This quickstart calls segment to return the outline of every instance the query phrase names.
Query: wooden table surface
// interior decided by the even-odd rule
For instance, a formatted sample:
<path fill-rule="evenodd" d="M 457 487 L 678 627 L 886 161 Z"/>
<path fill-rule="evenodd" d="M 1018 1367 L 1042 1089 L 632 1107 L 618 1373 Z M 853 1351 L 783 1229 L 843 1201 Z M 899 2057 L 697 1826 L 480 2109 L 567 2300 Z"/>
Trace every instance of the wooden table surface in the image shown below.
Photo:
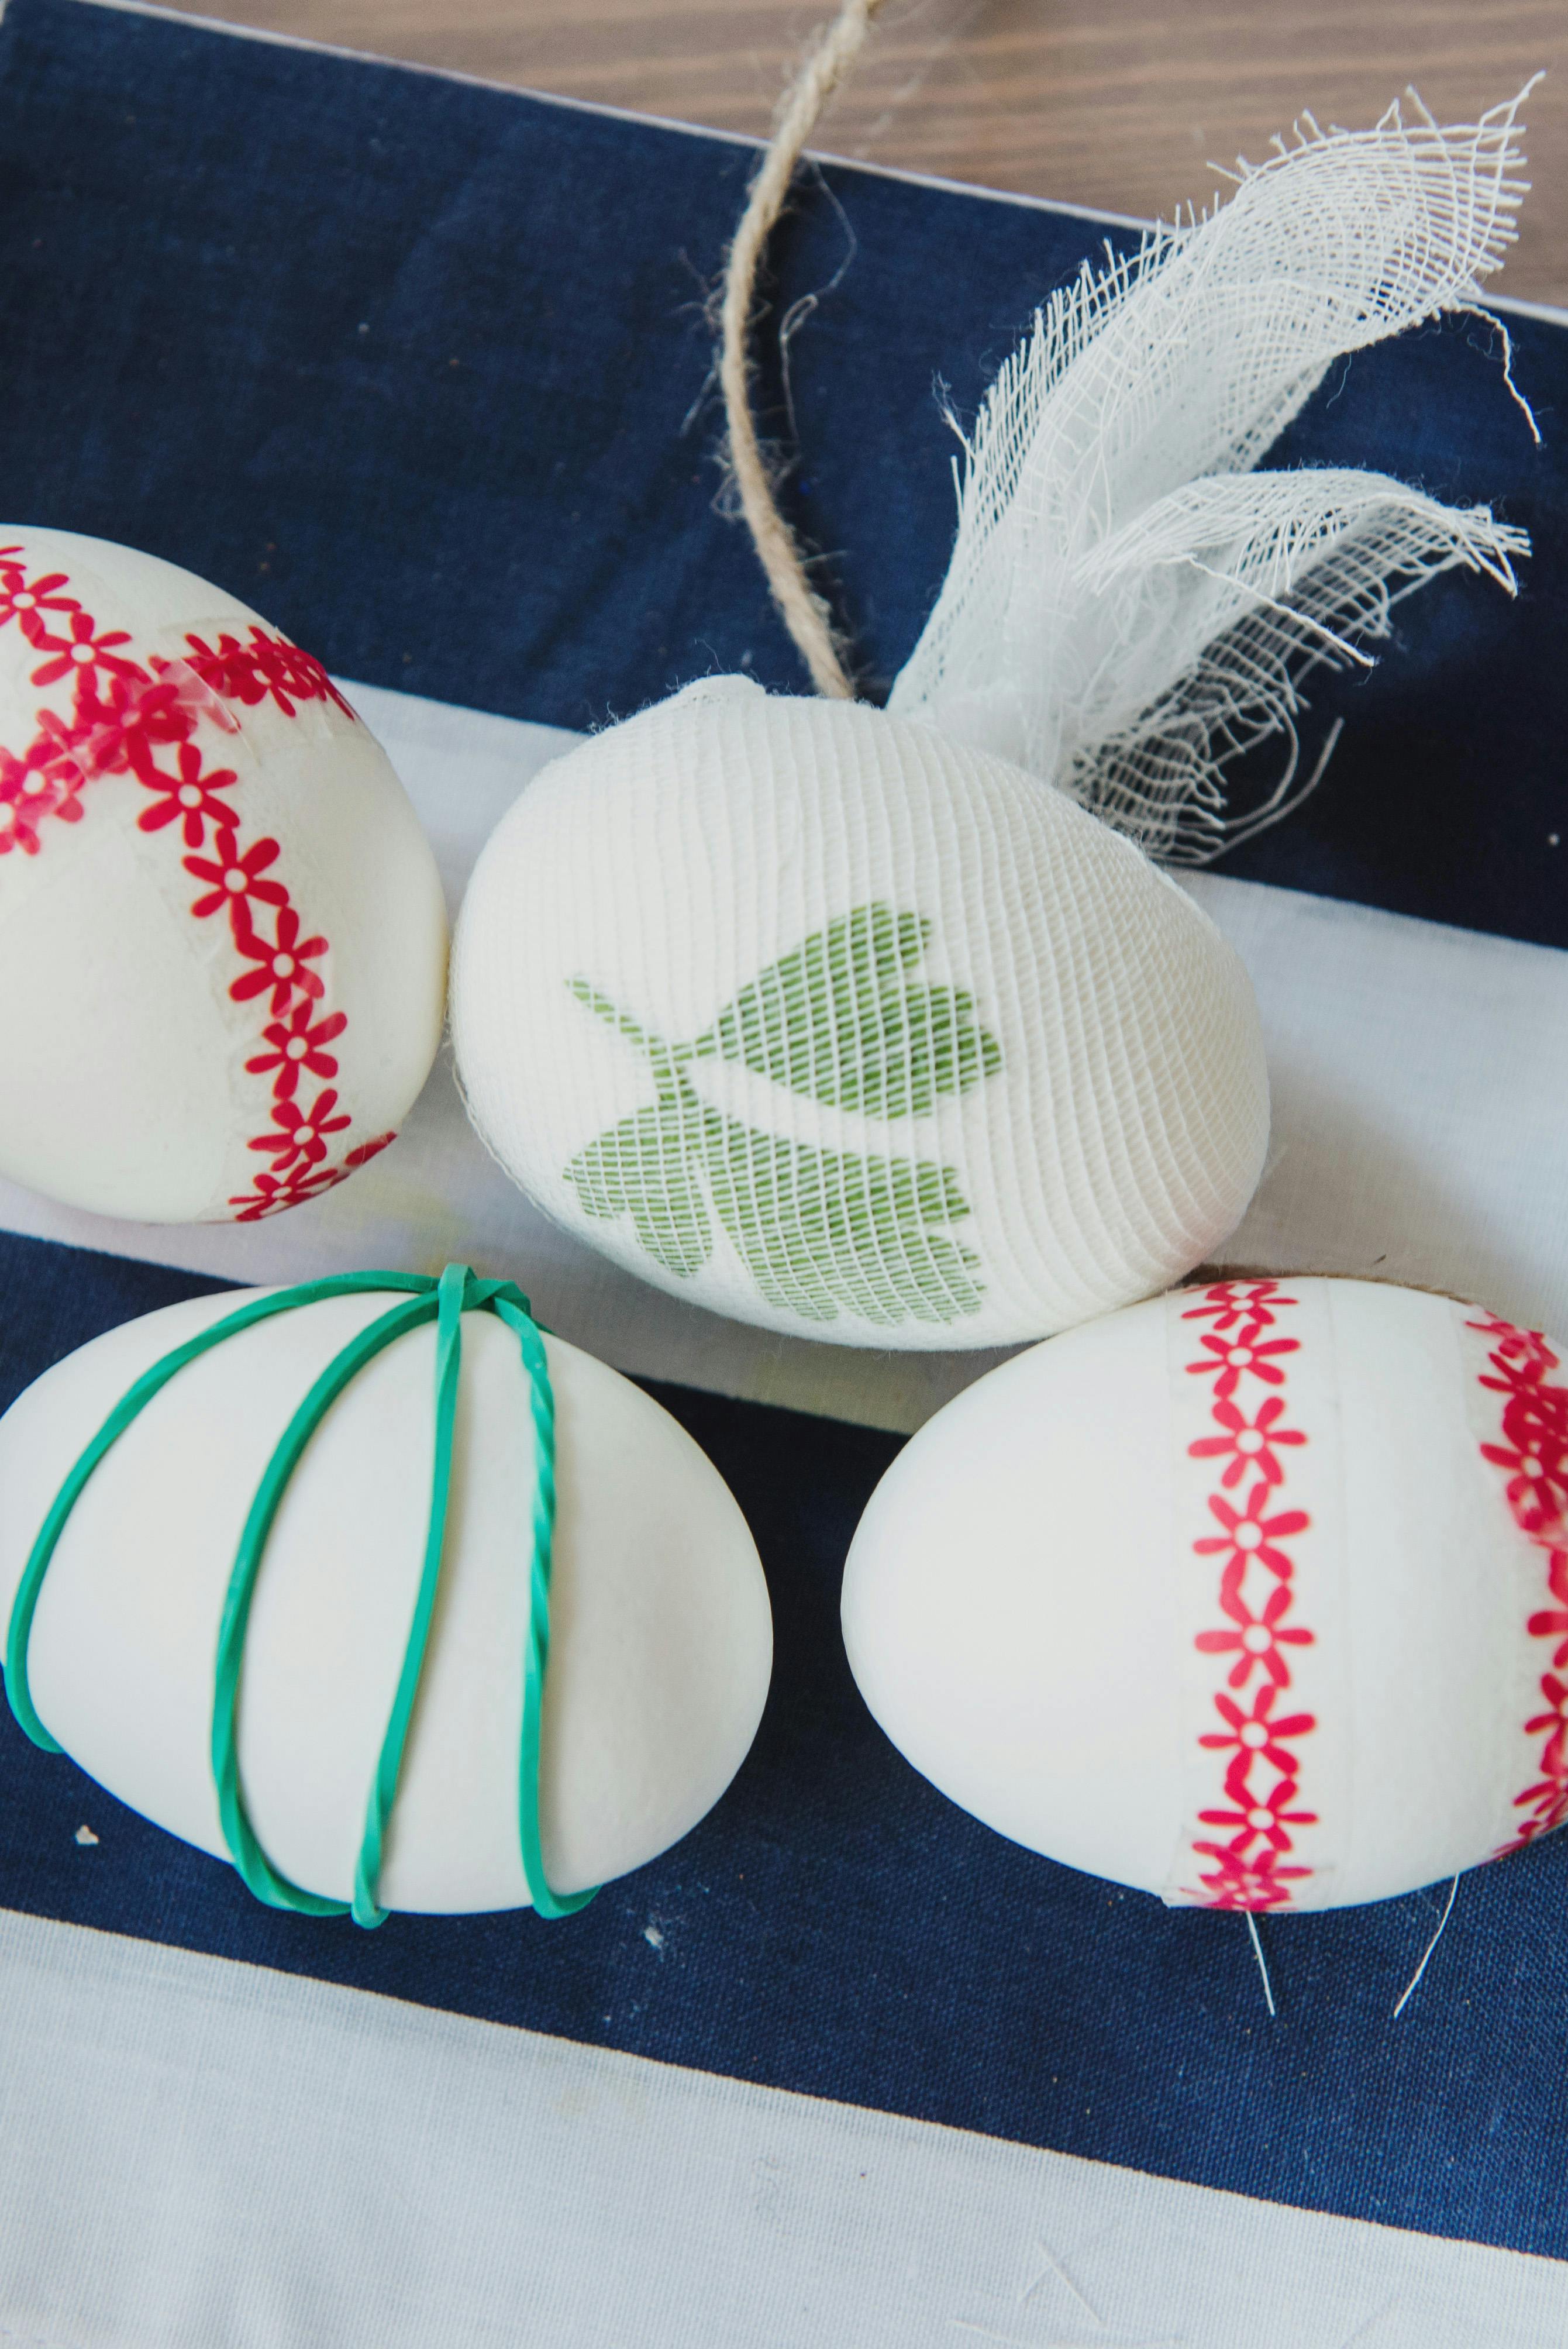
<path fill-rule="evenodd" d="M 1539 68 L 1549 72 L 1527 109 L 1532 180 L 1517 248 L 1493 290 L 1520 298 L 1568 304 L 1568 0 L 890 0 L 855 78 L 837 99 L 813 143 L 821 150 L 1142 217 L 1205 200 L 1219 184 L 1210 165 L 1264 152 L 1305 110 L 1322 121 L 1365 126 L 1411 83 L 1440 119 L 1463 120 L 1513 93 Z M 200 0 L 192 13 L 710 127 L 764 135 L 784 76 L 829 0 Z"/>

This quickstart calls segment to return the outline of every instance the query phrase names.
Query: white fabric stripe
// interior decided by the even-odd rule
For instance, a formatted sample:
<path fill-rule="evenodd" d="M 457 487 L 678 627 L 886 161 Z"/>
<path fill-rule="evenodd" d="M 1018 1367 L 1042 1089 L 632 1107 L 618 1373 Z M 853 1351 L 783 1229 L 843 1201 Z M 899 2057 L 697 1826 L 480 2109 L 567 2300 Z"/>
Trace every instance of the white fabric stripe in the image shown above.
<path fill-rule="evenodd" d="M 1269 1165 L 1251 1210 L 1222 1256 L 1231 1264 L 1376 1276 L 1451 1291 L 1523 1323 L 1568 1334 L 1568 1201 L 1561 1174 L 1568 1063 L 1568 953 L 1401 916 L 1353 904 L 1205 874 L 1187 882 L 1243 956 L 1260 994 L 1273 1090 L 1274 1123 Z"/>
<path fill-rule="evenodd" d="M 1225 1260 L 1272 1269 L 1371 1273 L 1456 1290 L 1516 1319 L 1568 1332 L 1568 1200 L 1559 1178 L 1563 1101 L 1568 1098 L 1568 954 L 1212 874 L 1188 884 L 1244 955 L 1262 999 L 1276 1104 L 1270 1172 Z M 397 1146 L 325 1199 L 259 1226 L 159 1227 L 103 1221 L 0 1183 L 0 1227 L 244 1280 L 296 1280 L 376 1263 L 432 1270 L 452 1257 L 519 1279 L 549 1325 L 624 1370 L 890 1428 L 912 1428 L 999 1357 L 990 1353 L 882 1355 L 760 1332 L 682 1304 L 614 1268 L 545 1221 L 488 1158 L 468 1125 L 445 1053 Z M 387 747 L 431 834 L 454 909 L 479 846 L 527 778 L 576 738 L 567 732 L 353 684 L 346 690 Z"/>
<path fill-rule="evenodd" d="M 1127 2348 L 1181 2341 L 1214 2349 L 1333 2349 L 1364 2337 L 1384 2349 L 1531 2349 L 1568 2331 L 1568 2269 L 1539 2259 L 1294 2210 L 985 2137 L 658 2064 L 155 1945 L 0 1912 L 0 2339 L 54 2349 L 460 2349 L 475 2344 L 638 2344 L 638 2349 L 982 2349 L 996 2340 L 1026 2349 Z M 679 1962 L 668 1941 L 646 1963 Z"/>

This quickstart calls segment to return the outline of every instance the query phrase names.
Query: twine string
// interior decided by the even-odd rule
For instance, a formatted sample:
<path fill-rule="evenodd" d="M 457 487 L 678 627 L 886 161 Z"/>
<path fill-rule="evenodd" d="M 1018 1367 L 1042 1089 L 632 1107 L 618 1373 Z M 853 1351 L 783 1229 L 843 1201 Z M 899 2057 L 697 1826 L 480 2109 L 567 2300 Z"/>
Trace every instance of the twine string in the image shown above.
<path fill-rule="evenodd" d="M 758 276 L 768 241 L 781 214 L 797 164 L 825 105 L 853 66 L 883 0 L 844 0 L 836 17 L 826 26 L 786 93 L 773 139 L 755 180 L 728 254 L 722 295 L 719 372 L 733 473 L 741 509 L 776 605 L 820 695 L 851 700 L 855 695 L 829 606 L 810 583 L 806 554 L 779 510 L 751 411 L 749 345 Z"/>

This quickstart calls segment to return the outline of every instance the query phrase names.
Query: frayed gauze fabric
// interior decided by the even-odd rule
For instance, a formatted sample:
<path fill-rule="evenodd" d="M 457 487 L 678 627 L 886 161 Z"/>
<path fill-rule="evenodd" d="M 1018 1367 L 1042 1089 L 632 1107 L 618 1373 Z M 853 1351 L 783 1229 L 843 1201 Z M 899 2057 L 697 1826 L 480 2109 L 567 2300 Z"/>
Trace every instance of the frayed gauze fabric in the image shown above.
<path fill-rule="evenodd" d="M 1201 864 L 1273 820 L 1316 778 L 1298 775 L 1300 681 L 1315 668 L 1369 665 L 1364 644 L 1388 636 L 1392 605 L 1445 569 L 1480 570 L 1510 592 L 1529 538 L 1480 506 L 1453 509 L 1388 476 L 1334 466 L 1264 471 L 1259 462 L 1337 359 L 1448 310 L 1478 308 L 1481 281 L 1502 264 L 1522 193 L 1520 98 L 1453 129 L 1393 106 L 1371 130 L 1323 132 L 1307 118 L 1294 146 L 1242 174 L 1233 197 L 1198 224 L 1151 230 L 1138 251 L 1058 288 L 996 378 L 969 439 L 955 547 L 941 594 L 889 705 L 1049 779 L 1166 860 Z M 1225 770 L 1238 754 L 1274 740 L 1283 750 L 1274 788 L 1251 807 L 1230 809 Z"/>
<path fill-rule="evenodd" d="M 1365 662 L 1397 599 L 1442 570 L 1469 567 L 1511 591 L 1527 538 L 1480 506 L 1451 509 L 1391 478 L 1341 468 L 1264 473 L 1258 462 L 1338 356 L 1476 299 L 1511 242 L 1521 187 L 1516 101 L 1454 130 L 1391 112 L 1368 133 L 1305 133 L 1206 220 L 1150 235 L 1138 254 L 1059 291 L 995 383 L 968 446 L 954 561 L 921 640 L 894 686 L 888 711 L 768 698 L 744 677 L 712 680 L 601 737 L 532 787 L 482 856 L 463 916 L 452 984 L 456 1052 L 475 1121 L 502 1164 L 545 1210 L 637 1273 L 741 1319 L 877 1347 L 976 1346 L 1042 1337 L 1162 1288 L 1204 1258 L 1241 1221 L 1267 1150 L 1268 1100 L 1256 1008 L 1240 962 L 1147 855 L 1199 864 L 1279 817 L 1322 770 L 1297 779 L 1300 681 L 1315 668 Z M 1273 781 L 1238 809 L 1227 798 L 1230 762 L 1273 743 L 1282 752 Z"/>
<path fill-rule="evenodd" d="M 1267 1082 L 1255 1002 L 1241 962 L 1205 916 L 1129 841 L 1005 761 L 860 705 L 769 697 L 743 677 L 704 681 L 548 768 L 499 826 L 480 858 L 460 919 L 453 967 L 453 1036 L 472 1115 L 501 1164 L 558 1220 L 660 1287 L 767 1327 L 878 1347 L 990 1344 L 1038 1336 L 1168 1284 L 1238 1221 L 1260 1173 L 1269 1128 Z"/>

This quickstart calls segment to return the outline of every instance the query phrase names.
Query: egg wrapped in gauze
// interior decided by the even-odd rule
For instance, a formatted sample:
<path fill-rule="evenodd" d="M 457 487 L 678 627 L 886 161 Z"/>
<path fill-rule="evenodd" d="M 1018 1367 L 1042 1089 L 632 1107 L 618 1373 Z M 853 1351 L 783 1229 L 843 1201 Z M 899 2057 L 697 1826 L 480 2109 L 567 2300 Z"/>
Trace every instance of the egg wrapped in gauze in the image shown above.
<path fill-rule="evenodd" d="M 493 1151 L 551 1214 L 650 1279 L 740 1319 L 874 1346 L 1001 1343 L 1061 1326 L 1176 1278 L 1233 1228 L 1253 1191 L 1267 1139 L 1267 1086 L 1253 995 L 1240 960 L 1191 899 L 1122 838 L 1002 761 L 860 705 L 775 698 L 738 677 L 699 685 L 555 762 L 521 799 L 486 846 L 465 902 L 454 960 L 454 1032 L 469 1108 Z"/>
<path fill-rule="evenodd" d="M 453 1269 L 436 1282 L 385 1274 L 183 1302 L 105 1334 L 46 1372 L 0 1420 L 0 1624 L 10 1619 L 6 1689 L 24 1725 L 57 1744 L 117 1796 L 206 1852 L 237 1858 L 253 1889 L 284 1906 L 456 1911 L 555 1905 L 648 1860 L 687 1832 L 718 1798 L 749 1747 L 769 1682 L 771 1620 L 758 1555 L 735 1500 L 700 1449 L 648 1395 L 590 1356 L 533 1327 L 514 1290 Z M 73 1463 L 150 1369 L 237 1313 L 253 1318 L 173 1371 L 90 1469 L 38 1570 Z M 309 1433 L 301 1407 L 346 1358 L 350 1372 Z M 390 1314 L 391 1339 L 356 1369 L 350 1353 Z M 449 1486 L 437 1507 L 443 1391 L 449 1413 Z M 456 1326 L 458 1365 L 444 1391 L 440 1371 Z"/>
<path fill-rule="evenodd" d="M 740 677 L 709 680 L 598 737 L 533 782 L 483 852 L 461 914 L 453 972 L 453 1039 L 472 1116 L 496 1154 L 537 1203 L 579 1235 L 668 1289 L 763 1326 L 878 1347 L 973 1346 L 1041 1336 L 1161 1288 L 1210 1255 L 1240 1220 L 1264 1161 L 1269 1111 L 1258 1019 L 1248 979 L 1229 947 L 1150 859 L 1202 861 L 1282 811 L 1295 789 L 1296 679 L 1386 632 L 1391 598 L 1452 564 L 1510 585 L 1523 539 L 1480 507 L 1456 512 L 1398 481 L 1346 469 L 1262 472 L 1258 460 L 1337 356 L 1472 299 L 1509 240 L 1518 158 L 1512 109 L 1454 132 L 1388 117 L 1372 132 L 1315 139 L 1244 178 L 1228 205 L 1059 291 L 994 385 L 973 433 L 950 573 L 885 711 L 854 702 L 804 577 L 774 588 L 826 697 L 819 704 L 767 696 Z M 1283 759 L 1261 797 L 1226 815 L 1227 761 L 1274 737 Z M 770 566 L 787 532 L 746 507 Z"/>
<path fill-rule="evenodd" d="M 1006 1836 L 1065 1863 L 1190 1905 L 1265 1910 L 1321 1909 L 1398 1895 L 1519 1847 L 1568 1816 L 1568 1389 L 1560 1348 L 1484 1310 L 1388 1285 L 1314 1278 L 1229 1280 L 1124 1309 L 1018 1356 L 967 1390 L 915 1435 L 874 1494 L 852 1544 L 842 1590 L 843 1633 L 861 1692 L 892 1740 L 944 1792 Z"/>
<path fill-rule="evenodd" d="M 315 1196 L 385 1146 L 422 1087 L 439 1042 L 445 992 L 446 916 L 434 857 L 388 760 L 319 665 L 232 596 L 160 559 L 62 531 L 0 527 L 0 999 L 25 1009 L 0 1036 L 0 1173 L 79 1208 L 152 1222 L 252 1219 Z"/>

